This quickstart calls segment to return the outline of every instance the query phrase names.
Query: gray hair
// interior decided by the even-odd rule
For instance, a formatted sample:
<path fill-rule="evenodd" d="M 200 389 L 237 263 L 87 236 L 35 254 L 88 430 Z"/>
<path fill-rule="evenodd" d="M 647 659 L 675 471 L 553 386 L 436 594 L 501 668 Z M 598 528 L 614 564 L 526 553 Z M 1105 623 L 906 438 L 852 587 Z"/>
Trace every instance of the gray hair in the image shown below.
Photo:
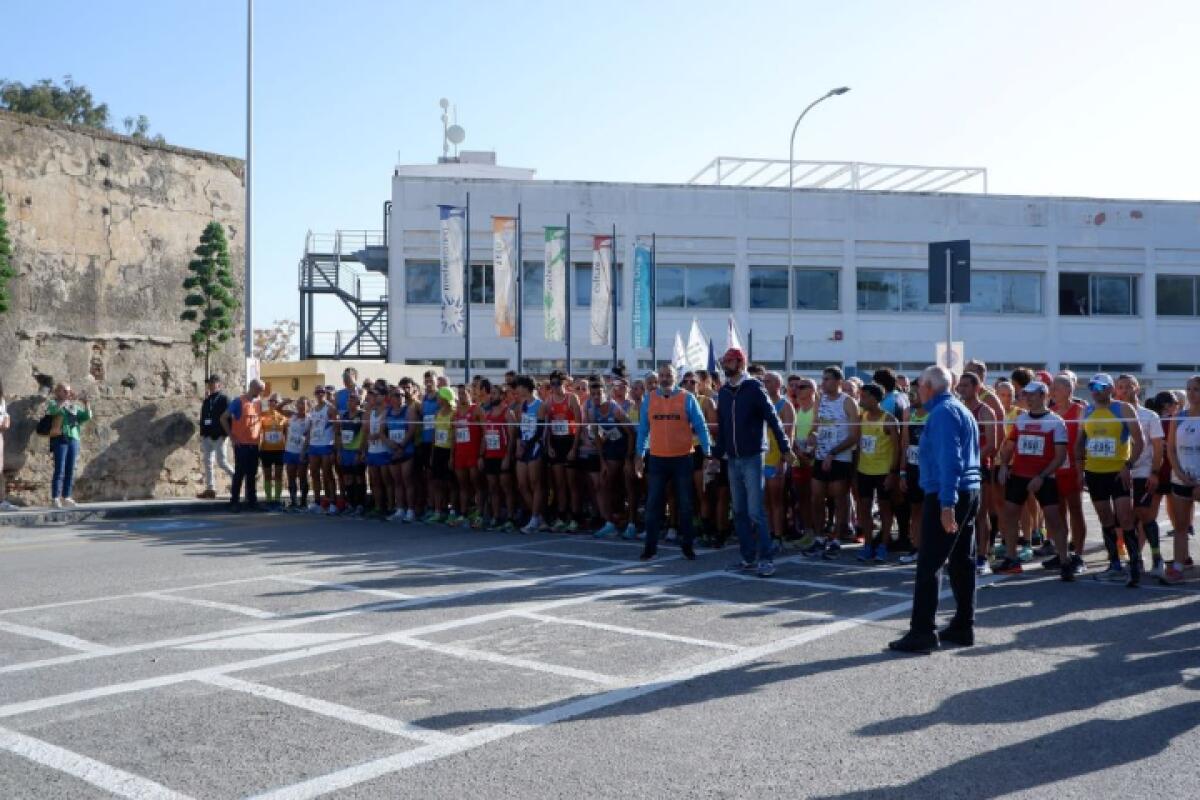
<path fill-rule="evenodd" d="M 933 365 L 924 369 L 921 375 L 921 384 L 927 386 L 934 392 L 940 394 L 949 391 L 953 377 L 950 371 L 938 365 Z"/>

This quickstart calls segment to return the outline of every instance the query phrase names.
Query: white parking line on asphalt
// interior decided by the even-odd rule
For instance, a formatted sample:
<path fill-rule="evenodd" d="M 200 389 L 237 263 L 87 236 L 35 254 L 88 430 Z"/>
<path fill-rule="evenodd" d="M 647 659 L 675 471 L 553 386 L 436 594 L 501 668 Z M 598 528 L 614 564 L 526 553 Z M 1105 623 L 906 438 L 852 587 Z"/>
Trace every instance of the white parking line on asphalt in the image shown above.
<path fill-rule="evenodd" d="M 431 744 L 448 741 L 454 737 L 447 734 L 388 717 L 355 709 L 350 707 L 266 685 L 223 675 L 215 675 L 203 679 L 199 682 L 213 686 L 236 691 L 271 700 L 317 714 L 374 730 Z"/>
<path fill-rule="evenodd" d="M 626 679 L 585 670 L 540 661 L 479 650 L 458 645 L 437 643 L 398 634 L 394 634 L 387 637 L 389 641 L 402 645 L 455 657 L 471 662 L 486 663 L 494 663 L 586 681 L 610 687 L 622 686 L 628 683 Z"/>
<path fill-rule="evenodd" d="M 517 550 L 514 546 L 513 551 L 516 552 L 548 557 L 563 558 L 578 560 L 584 560 L 608 563 L 613 564 L 631 564 L 632 560 L 628 558 L 624 559 L 607 558 L 598 556 L 583 554 L 576 554 L 546 550 L 526 549 Z"/>
<path fill-rule="evenodd" d="M 403 600 L 412 599 L 416 596 L 387 590 L 367 588 L 353 584 L 330 582 L 290 576 L 271 576 L 268 580 L 325 589 L 335 590 L 344 592 L 357 593 Z"/>
<path fill-rule="evenodd" d="M 219 610 L 259 619 L 276 619 L 279 615 L 275 613 L 246 606 L 179 595 L 154 592 L 145 592 L 138 596 L 164 601 L 185 604 Z"/>
<path fill-rule="evenodd" d="M 191 800 L 188 796 L 169 789 L 155 782 L 119 769 L 38 739 L 0 727 L 0 750 L 7 751 L 38 764 L 65 773 L 112 794 L 130 800 Z"/>
<path fill-rule="evenodd" d="M 0 630 L 13 634 L 41 640 L 67 648 L 94 655 L 104 655 L 110 653 L 112 648 L 104 645 L 84 640 L 70 635 L 43 629 L 4 621 L 0 621 Z"/>
<path fill-rule="evenodd" d="M 443 563 L 425 559 L 409 561 L 412 565 L 421 566 L 457 573 L 475 573 L 489 575 L 497 577 L 518 577 L 520 571 L 516 569 L 497 569 L 478 567 L 472 567 Z"/>
<path fill-rule="evenodd" d="M 655 631 L 571 618 L 564 618 L 532 612 L 518 612 L 515 616 L 540 622 L 566 625 L 655 639 L 696 646 L 734 651 L 742 650 L 741 646 L 721 642 L 663 633 Z"/>
<path fill-rule="evenodd" d="M 773 577 L 768 580 L 752 575 L 741 573 L 727 572 L 722 576 L 730 579 L 750 581 L 750 582 L 788 585 L 806 588 L 823 589 L 849 595 L 858 594 L 868 594 L 891 597 L 912 597 L 912 592 L 899 592 L 868 587 L 856 587 L 830 583 L 809 581 L 805 580 Z"/>

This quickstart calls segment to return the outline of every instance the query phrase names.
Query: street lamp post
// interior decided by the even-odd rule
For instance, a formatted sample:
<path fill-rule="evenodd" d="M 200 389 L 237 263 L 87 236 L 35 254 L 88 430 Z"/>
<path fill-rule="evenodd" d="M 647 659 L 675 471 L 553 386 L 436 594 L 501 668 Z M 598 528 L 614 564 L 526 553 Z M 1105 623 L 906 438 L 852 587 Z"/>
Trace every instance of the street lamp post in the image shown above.
<path fill-rule="evenodd" d="M 838 87 L 831 90 L 808 105 L 796 120 L 791 133 L 789 148 L 788 191 L 787 297 L 786 301 L 787 313 L 787 337 L 785 341 L 785 370 L 791 370 L 794 353 L 793 309 L 794 301 L 793 251 L 794 201 L 794 148 L 795 138 L 799 125 L 809 111 L 818 104 L 832 97 L 842 95 L 849 91 L 849 87 Z"/>

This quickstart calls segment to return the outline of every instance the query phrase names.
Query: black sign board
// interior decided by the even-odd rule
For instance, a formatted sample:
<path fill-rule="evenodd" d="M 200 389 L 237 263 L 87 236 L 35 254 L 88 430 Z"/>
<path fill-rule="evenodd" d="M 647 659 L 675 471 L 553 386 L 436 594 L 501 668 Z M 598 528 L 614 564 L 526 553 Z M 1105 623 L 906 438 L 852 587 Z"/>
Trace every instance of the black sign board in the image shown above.
<path fill-rule="evenodd" d="M 929 243 L 929 289 L 928 302 L 933 305 L 946 303 L 947 252 L 950 260 L 950 303 L 970 303 L 970 240 L 965 240 Z"/>

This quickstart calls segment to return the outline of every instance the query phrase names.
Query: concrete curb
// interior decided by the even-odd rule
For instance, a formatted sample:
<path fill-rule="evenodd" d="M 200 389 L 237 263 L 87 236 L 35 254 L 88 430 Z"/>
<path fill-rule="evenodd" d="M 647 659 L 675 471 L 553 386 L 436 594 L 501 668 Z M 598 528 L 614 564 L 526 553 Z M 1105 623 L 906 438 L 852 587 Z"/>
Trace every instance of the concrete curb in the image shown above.
<path fill-rule="evenodd" d="M 0 512 L 0 527 L 35 527 L 73 524 L 90 521 L 135 518 L 153 516 L 172 516 L 228 512 L 229 500 L 189 500 L 179 499 L 112 502 L 81 504 L 73 509 L 61 509 L 37 507 L 11 512 Z"/>

